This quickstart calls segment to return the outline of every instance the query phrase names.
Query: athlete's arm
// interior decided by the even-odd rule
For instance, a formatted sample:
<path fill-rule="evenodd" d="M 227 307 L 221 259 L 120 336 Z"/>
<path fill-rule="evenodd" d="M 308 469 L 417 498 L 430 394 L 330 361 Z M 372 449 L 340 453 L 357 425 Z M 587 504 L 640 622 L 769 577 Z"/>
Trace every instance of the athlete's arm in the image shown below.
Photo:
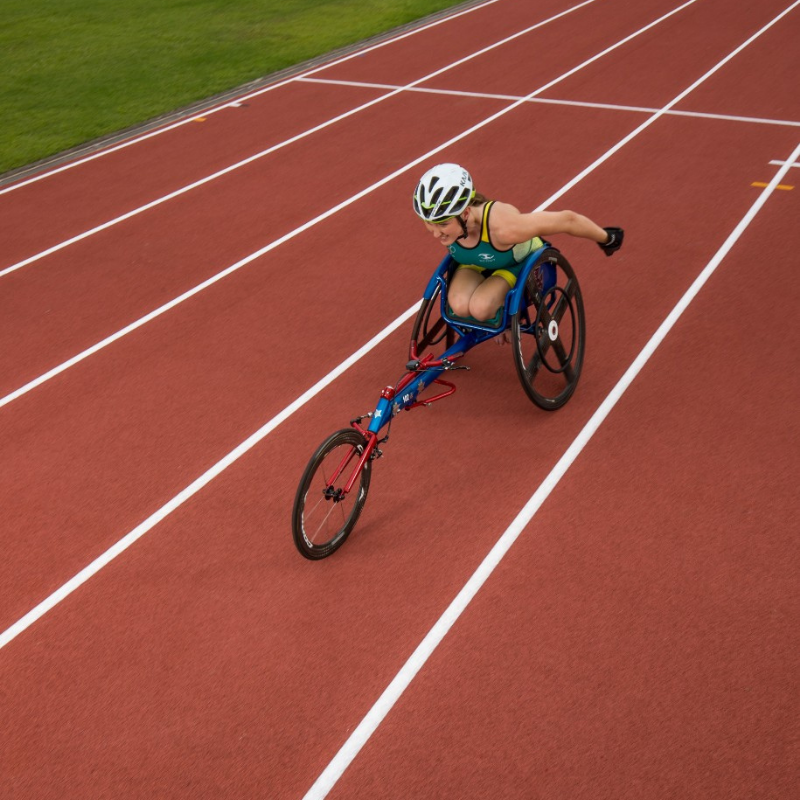
<path fill-rule="evenodd" d="M 509 247 L 537 236 L 544 238 L 558 234 L 566 234 L 591 240 L 599 244 L 608 241 L 609 235 L 607 231 L 583 215 L 567 210 L 554 212 L 546 211 L 521 213 L 512 205 L 497 202 L 493 207 L 491 213 L 491 229 L 492 239 L 498 247 Z"/>

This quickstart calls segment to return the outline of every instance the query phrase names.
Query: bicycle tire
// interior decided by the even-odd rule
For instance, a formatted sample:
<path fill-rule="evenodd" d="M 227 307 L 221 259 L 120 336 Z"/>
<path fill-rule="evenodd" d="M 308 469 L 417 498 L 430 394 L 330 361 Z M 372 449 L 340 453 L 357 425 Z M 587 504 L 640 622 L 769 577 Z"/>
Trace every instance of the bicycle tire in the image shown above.
<path fill-rule="evenodd" d="M 331 434 L 317 449 L 309 461 L 299 483 L 293 506 L 292 523 L 293 539 L 296 547 L 303 556 L 311 560 L 317 560 L 328 557 L 343 544 L 352 531 L 364 507 L 371 479 L 371 461 L 366 461 L 351 490 L 347 495 L 336 496 L 349 479 L 366 444 L 363 434 L 353 428 L 346 428 Z M 330 477 L 347 458 L 346 466 L 334 482 L 330 483 Z"/>

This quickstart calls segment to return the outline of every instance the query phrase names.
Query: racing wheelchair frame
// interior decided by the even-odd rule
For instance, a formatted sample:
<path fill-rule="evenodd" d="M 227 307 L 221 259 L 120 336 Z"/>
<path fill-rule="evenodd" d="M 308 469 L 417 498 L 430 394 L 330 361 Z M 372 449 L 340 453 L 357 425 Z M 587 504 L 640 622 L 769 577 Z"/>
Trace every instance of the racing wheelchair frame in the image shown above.
<path fill-rule="evenodd" d="M 529 399 L 541 409 L 552 411 L 564 405 L 575 391 L 582 368 L 585 349 L 585 315 L 580 285 L 570 264 L 561 252 L 546 242 L 526 258 L 515 286 L 509 292 L 493 320 L 483 321 L 454 315 L 447 302 L 447 286 L 458 264 L 447 254 L 428 281 L 413 325 L 405 373 L 396 385 L 384 387 L 374 411 L 350 421 L 350 427 L 334 432 L 318 447 L 303 473 L 294 501 L 292 521 L 294 544 L 304 557 L 315 560 L 327 557 L 342 545 L 353 529 L 365 504 L 370 484 L 372 463 L 384 454 L 379 446 L 388 440 L 388 427 L 398 412 L 429 405 L 454 393 L 457 386 L 441 377 L 447 371 L 470 368 L 457 363 L 471 348 L 508 331 L 517 374 Z M 433 383 L 443 390 L 425 398 L 419 397 Z M 443 342 L 446 349 L 438 357 L 427 350 Z M 386 436 L 378 438 L 386 427 Z"/>

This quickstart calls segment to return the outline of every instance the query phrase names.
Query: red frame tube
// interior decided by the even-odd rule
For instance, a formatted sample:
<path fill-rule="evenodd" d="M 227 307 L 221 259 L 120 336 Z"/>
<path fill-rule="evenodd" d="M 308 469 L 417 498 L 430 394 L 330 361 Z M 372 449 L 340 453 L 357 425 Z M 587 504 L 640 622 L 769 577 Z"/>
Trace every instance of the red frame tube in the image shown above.
<path fill-rule="evenodd" d="M 365 464 L 370 457 L 377 444 L 377 434 L 364 430 L 354 422 L 352 427 L 354 427 L 365 436 L 367 442 L 357 464 L 342 490 L 343 494 L 348 494 L 351 490 L 354 484 Z M 350 461 L 356 448 L 354 445 L 344 458 L 333 474 L 327 485 L 329 489 L 340 476 Z"/>

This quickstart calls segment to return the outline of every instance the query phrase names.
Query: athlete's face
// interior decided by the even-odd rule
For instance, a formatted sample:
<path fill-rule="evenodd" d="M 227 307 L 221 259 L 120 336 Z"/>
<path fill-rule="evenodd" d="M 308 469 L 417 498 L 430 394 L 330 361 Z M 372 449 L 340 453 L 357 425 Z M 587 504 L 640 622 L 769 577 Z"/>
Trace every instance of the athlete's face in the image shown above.
<path fill-rule="evenodd" d="M 458 237 L 462 235 L 463 231 L 460 223 L 458 217 L 454 217 L 444 222 L 436 223 L 422 222 L 431 235 L 444 246 L 448 246 L 457 240 Z"/>

